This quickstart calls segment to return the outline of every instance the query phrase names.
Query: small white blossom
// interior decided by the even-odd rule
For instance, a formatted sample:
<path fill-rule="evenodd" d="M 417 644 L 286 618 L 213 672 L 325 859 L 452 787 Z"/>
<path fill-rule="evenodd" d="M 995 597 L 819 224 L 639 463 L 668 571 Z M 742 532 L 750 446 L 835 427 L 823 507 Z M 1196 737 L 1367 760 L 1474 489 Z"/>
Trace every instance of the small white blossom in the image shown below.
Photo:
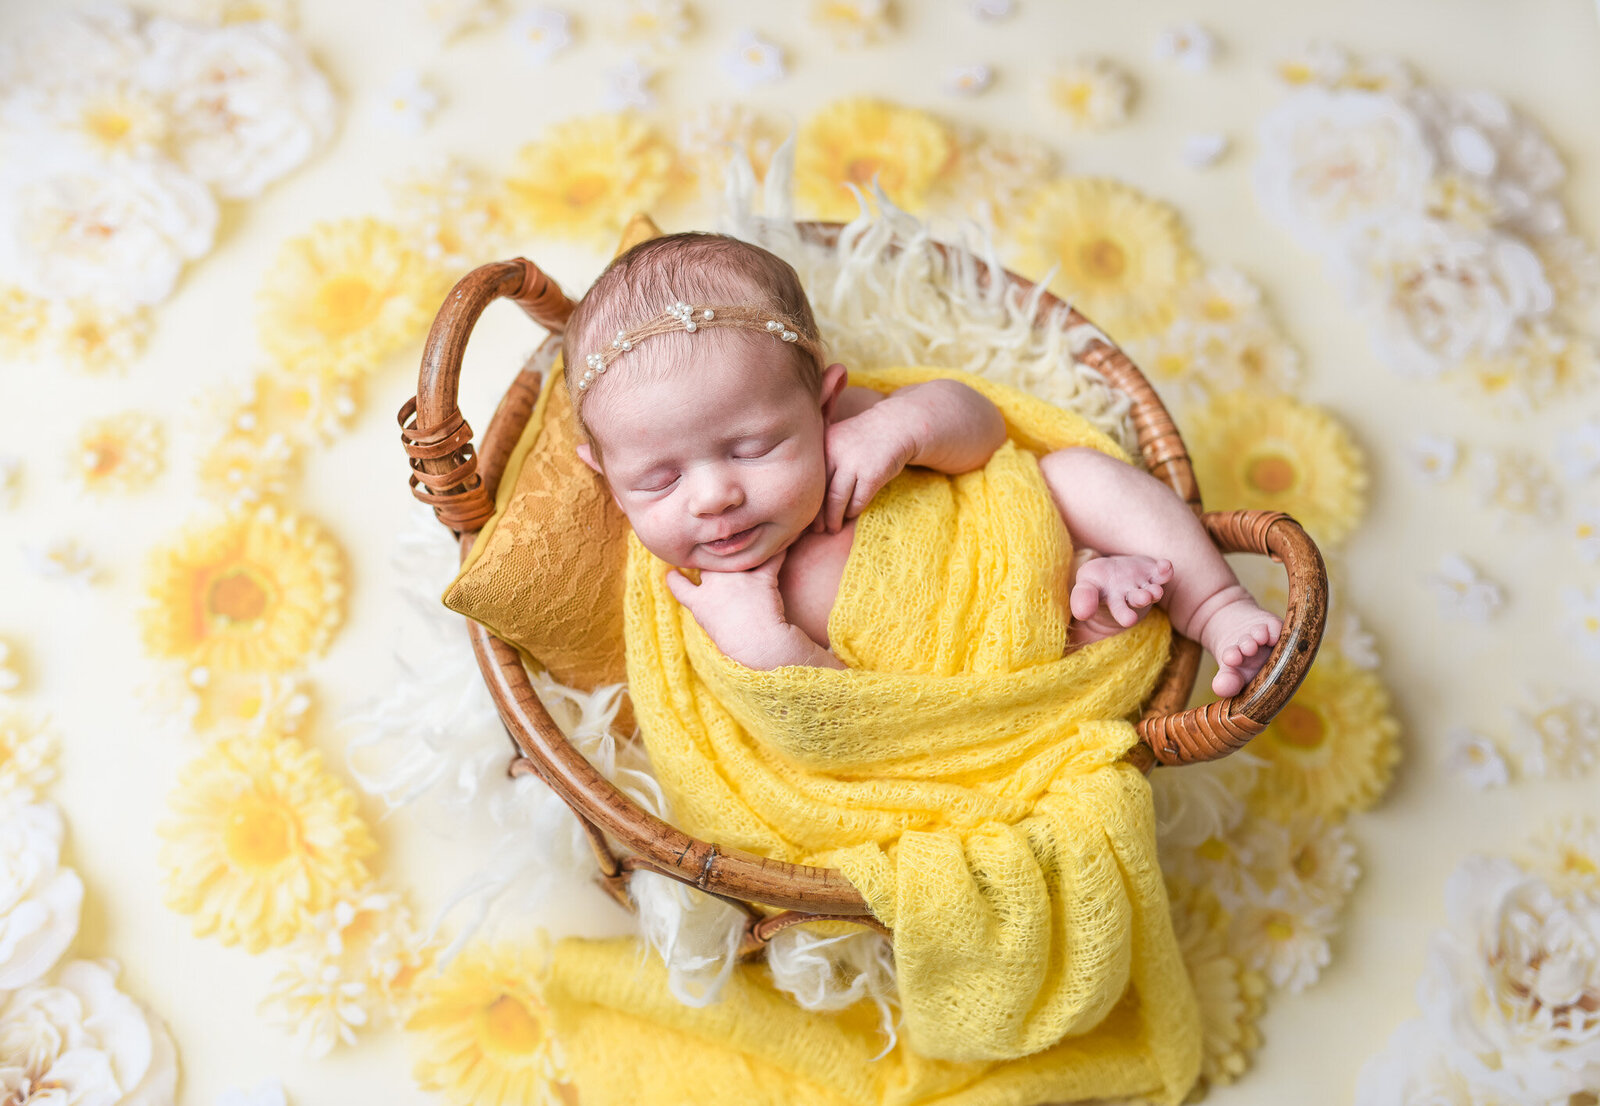
<path fill-rule="evenodd" d="M 1192 168 L 1204 168 L 1215 164 L 1226 152 L 1229 146 L 1229 140 L 1226 135 L 1216 132 L 1191 133 L 1183 139 L 1181 147 L 1181 156 L 1184 163 Z"/>
<path fill-rule="evenodd" d="M 1588 479 L 1600 471 L 1600 418 L 1591 420 L 1565 432 L 1558 436 L 1555 450 L 1558 463 L 1569 480 L 1576 481 Z"/>
<path fill-rule="evenodd" d="M 987 90 L 992 82 L 993 74 L 989 66 L 981 64 L 957 65 L 944 73 L 943 84 L 946 91 L 956 95 L 975 96 Z"/>
<path fill-rule="evenodd" d="M 1079 57 L 1059 66 L 1047 78 L 1047 91 L 1051 103 L 1063 113 L 1070 130 L 1088 132 L 1106 130 L 1126 122 L 1134 95 L 1135 82 L 1132 74 L 1113 60 L 1103 57 Z"/>
<path fill-rule="evenodd" d="M 1469 729 L 1457 727 L 1447 731 L 1445 765 L 1448 770 L 1458 775 L 1477 791 L 1503 786 L 1509 781 L 1508 765 L 1498 747 L 1487 737 Z"/>
<path fill-rule="evenodd" d="M 740 87 L 747 90 L 780 80 L 785 74 L 782 52 L 778 45 L 759 36 L 757 32 L 747 29 L 740 32 L 733 46 L 723 57 L 724 68 Z"/>
<path fill-rule="evenodd" d="M 1525 692 L 1526 705 L 1508 708 L 1513 739 L 1523 772 L 1530 777 L 1572 778 L 1587 772 L 1600 758 L 1600 708 L 1593 702 L 1562 692 L 1553 693 L 1530 687 Z"/>
<path fill-rule="evenodd" d="M 1563 816 L 1548 824 L 1533 837 L 1526 865 L 1545 876 L 1561 894 L 1582 896 L 1600 903 L 1600 823 L 1593 816 Z"/>
<path fill-rule="evenodd" d="M 1010 18 L 1015 13 L 1015 0 L 969 0 L 969 8 L 976 17 L 992 21 L 999 21 Z"/>
<path fill-rule="evenodd" d="M 429 85 L 421 73 L 413 69 L 397 74 L 381 95 L 382 116 L 386 122 L 405 133 L 418 134 L 424 130 L 440 106 L 440 96 Z"/>
<path fill-rule="evenodd" d="M 1334 644 L 1340 655 L 1356 668 L 1369 671 L 1375 670 L 1380 666 L 1381 661 L 1373 634 L 1363 626 L 1353 612 L 1345 611 L 1333 620 L 1335 624 Z"/>
<path fill-rule="evenodd" d="M 601 100 L 607 110 L 618 111 L 628 108 L 649 109 L 655 105 L 655 96 L 649 87 L 657 75 L 657 70 L 646 66 L 639 58 L 630 58 L 622 64 L 607 70 L 605 74 L 606 86 Z"/>
<path fill-rule="evenodd" d="M 1555 516 L 1559 502 L 1559 492 L 1544 463 L 1532 454 L 1524 451 L 1508 449 L 1499 451 L 1481 450 L 1476 453 L 1473 461 L 1474 477 L 1480 499 L 1485 506 L 1496 508 L 1504 517 L 1549 520 Z"/>
<path fill-rule="evenodd" d="M 103 574 L 92 558 L 75 539 L 58 539 L 45 546 L 24 545 L 23 549 L 25 557 L 33 571 L 45 579 L 67 581 L 82 589 L 97 583 Z"/>
<path fill-rule="evenodd" d="M 1459 464 L 1459 449 L 1456 441 L 1448 437 L 1436 435 L 1421 435 L 1413 439 L 1407 450 L 1407 456 L 1414 472 L 1429 482 L 1439 483 L 1453 476 Z"/>
<path fill-rule="evenodd" d="M 1586 590 L 1575 588 L 1563 589 L 1563 602 L 1566 622 L 1581 650 L 1588 657 L 1600 659 L 1600 587 L 1592 587 Z"/>
<path fill-rule="evenodd" d="M 615 31 L 620 38 L 651 51 L 674 50 L 680 47 L 693 25 L 691 12 L 685 0 L 625 0 L 624 10 L 616 24 Z"/>
<path fill-rule="evenodd" d="M 1314 983 L 1331 958 L 1329 939 L 1336 930 L 1336 907 L 1291 895 L 1281 889 L 1262 900 L 1243 906 L 1235 912 L 1229 926 L 1229 950 L 1248 966 L 1264 973 L 1275 986 L 1297 993 Z"/>
<path fill-rule="evenodd" d="M 1504 595 L 1499 585 L 1481 576 L 1475 567 L 1459 555 L 1450 554 L 1442 558 L 1436 571 L 1428 576 L 1427 581 L 1438 600 L 1441 614 L 1446 617 L 1458 617 L 1483 622 L 1499 612 L 1504 602 Z"/>
<path fill-rule="evenodd" d="M 1600 505 L 1589 505 L 1579 510 L 1573 528 L 1573 533 L 1577 543 L 1579 554 L 1589 563 L 1600 563 Z"/>
<path fill-rule="evenodd" d="M 570 45 L 573 39 L 570 17 L 565 11 L 549 8 L 533 8 L 520 13 L 511 23 L 512 36 L 533 64 L 541 66 Z"/>
<path fill-rule="evenodd" d="M 1344 49 L 1328 42 L 1312 41 L 1275 65 L 1275 75 L 1292 87 L 1317 86 L 1331 88 L 1338 86 L 1352 70 L 1352 59 Z"/>
<path fill-rule="evenodd" d="M 1205 71 L 1211 67 L 1217 50 L 1216 38 L 1203 27 L 1193 22 L 1187 22 L 1165 30 L 1156 40 L 1155 53 L 1157 58 L 1176 62 L 1180 67 L 1193 72 Z"/>

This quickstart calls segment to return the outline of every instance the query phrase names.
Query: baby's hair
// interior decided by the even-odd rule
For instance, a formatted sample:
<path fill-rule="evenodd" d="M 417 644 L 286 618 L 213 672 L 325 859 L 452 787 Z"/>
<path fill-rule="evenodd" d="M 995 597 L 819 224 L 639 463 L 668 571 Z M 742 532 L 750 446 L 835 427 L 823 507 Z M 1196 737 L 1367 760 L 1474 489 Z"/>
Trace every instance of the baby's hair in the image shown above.
<path fill-rule="evenodd" d="M 585 434 L 598 455 L 598 444 L 583 417 L 584 399 L 575 386 L 588 354 L 608 348 L 617 331 L 633 330 L 680 300 L 692 305 L 734 305 L 769 311 L 790 321 L 801 335 L 820 346 L 820 338 L 808 298 L 793 267 L 770 251 L 728 235 L 688 232 L 659 237 L 638 244 L 614 260 L 591 285 L 570 316 L 564 338 L 565 381 Z M 815 397 L 820 395 L 823 364 L 798 345 L 757 333 L 739 334 L 732 330 L 709 330 L 699 334 L 661 334 L 640 342 L 646 357 L 631 353 L 617 359 L 614 376 L 640 371 L 670 372 L 687 370 L 696 347 L 731 341 L 766 341 L 786 351 L 798 379 Z"/>

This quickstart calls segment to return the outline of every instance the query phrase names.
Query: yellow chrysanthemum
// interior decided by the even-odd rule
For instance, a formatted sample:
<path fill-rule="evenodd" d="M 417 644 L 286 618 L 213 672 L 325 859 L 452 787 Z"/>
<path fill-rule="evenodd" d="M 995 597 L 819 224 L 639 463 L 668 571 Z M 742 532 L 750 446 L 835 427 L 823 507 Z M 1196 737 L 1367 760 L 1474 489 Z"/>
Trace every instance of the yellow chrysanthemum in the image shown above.
<path fill-rule="evenodd" d="M 149 311 L 143 308 L 126 311 L 105 306 L 93 300 L 76 300 L 51 303 L 48 330 L 44 337 L 51 354 L 63 363 L 83 371 L 94 373 L 121 371 L 127 368 L 142 350 L 149 330 Z"/>
<path fill-rule="evenodd" d="M 1399 754 L 1399 726 L 1392 714 L 1388 692 L 1376 674 L 1357 668 L 1339 656 L 1319 657 L 1289 704 L 1249 746 L 1252 753 L 1268 761 L 1249 800 L 1255 808 L 1283 820 L 1299 812 L 1333 819 L 1370 806 L 1386 789 Z"/>
<path fill-rule="evenodd" d="M 1023 272 L 1040 278 L 1051 267 L 1059 267 L 1050 289 L 1072 302 L 1108 333 L 1122 341 L 1155 336 L 1172 322 L 1177 295 L 1200 271 L 1177 213 L 1171 207 L 1150 199 L 1122 183 L 1107 179 L 1066 177 L 1036 190 L 1018 224 L 1022 248 L 1017 263 Z"/>
<path fill-rule="evenodd" d="M 36 345 L 45 331 L 48 320 L 48 303 L 14 286 L 0 288 L 0 356 L 13 359 L 30 358 L 36 354 Z"/>
<path fill-rule="evenodd" d="M 669 187 L 674 158 L 671 150 L 648 125 L 628 114 L 600 114 L 552 124 L 540 139 L 524 146 L 519 153 L 516 171 L 506 183 L 510 216 L 528 232 L 593 241 L 613 238 L 632 215 L 653 209 Z"/>
<path fill-rule="evenodd" d="M 93 494 L 136 491 L 148 486 L 162 470 L 164 437 L 161 424 L 152 417 L 134 412 L 127 412 L 91 422 L 83 428 L 69 457 L 69 472 L 84 490 Z"/>
<path fill-rule="evenodd" d="M 1330 413 L 1280 395 L 1263 395 L 1241 392 L 1222 396 L 1188 414 L 1184 430 L 1202 495 L 1210 509 L 1258 509 L 1289 512 L 1317 542 L 1330 544 L 1340 542 L 1362 518 L 1366 505 L 1367 472 L 1364 456 L 1346 429 Z"/>
<path fill-rule="evenodd" d="M 215 935 L 225 944 L 241 943 L 252 953 L 287 942 L 303 930 L 312 916 L 331 905 L 339 895 L 368 882 L 364 859 L 377 848 L 358 812 L 355 794 L 323 768 L 320 754 L 290 737 L 269 736 L 230 739 L 214 745 L 183 768 L 168 803 L 173 817 L 159 828 L 167 906 L 192 917 L 196 937 Z"/>
<path fill-rule="evenodd" d="M 0 714 L 0 797 L 14 798 L 24 802 L 30 801 L 55 778 L 56 738 L 48 727 L 19 712 L 3 710 Z"/>
<path fill-rule="evenodd" d="M 385 358 L 421 335 L 436 311 L 444 293 L 441 275 L 406 243 L 398 227 L 371 217 L 317 223 L 308 234 L 286 241 L 262 285 L 259 325 L 261 345 L 284 369 L 298 373 L 329 373 L 344 380 L 364 377 L 380 368 Z"/>
<path fill-rule="evenodd" d="M 1108 58 L 1086 57 L 1073 60 L 1057 68 L 1049 77 L 1046 87 L 1050 103 L 1063 113 L 1072 131 L 1102 131 L 1118 125 L 1126 120 L 1135 89 L 1133 76 Z"/>
<path fill-rule="evenodd" d="M 144 641 L 152 656 L 174 658 L 218 672 L 285 672 L 324 650 L 343 618 L 343 564 L 340 549 L 315 523 L 266 505 L 184 533 L 175 544 L 152 552 L 146 588 L 149 603 L 142 613 Z"/>
<path fill-rule="evenodd" d="M 919 212 L 926 206 L 930 190 L 949 166 L 955 146 L 950 129 L 928 113 L 869 98 L 854 98 L 833 102 L 811 117 L 800 131 L 796 145 L 795 193 L 801 204 L 822 219 L 851 220 L 858 214 L 858 205 L 846 183 L 869 189 L 875 178 L 892 201 L 909 212 Z"/>
<path fill-rule="evenodd" d="M 1266 980 L 1229 953 L 1226 944 L 1228 917 L 1210 896 L 1178 886 L 1171 897 L 1174 932 L 1197 999 L 1201 1021 L 1201 1078 L 1209 1085 L 1227 1085 L 1237 1080 L 1248 1068 L 1253 1054 L 1263 1043 L 1257 1025 L 1265 1007 Z"/>
<path fill-rule="evenodd" d="M 558 1041 L 552 1036 L 550 1018 L 539 989 L 549 954 L 543 936 L 531 942 L 470 945 L 438 975 L 424 977 L 415 988 L 418 1004 L 405 1026 L 416 1034 L 421 1052 L 414 1074 L 422 1089 L 442 1091 L 450 1102 L 466 1106 L 554 1106 L 574 1100 Z"/>
<path fill-rule="evenodd" d="M 201 489 L 209 498 L 226 508 L 243 508 L 287 493 L 296 470 L 298 458 L 289 440 L 281 433 L 243 431 L 234 429 L 221 434 L 206 448 L 199 461 L 198 472 Z"/>

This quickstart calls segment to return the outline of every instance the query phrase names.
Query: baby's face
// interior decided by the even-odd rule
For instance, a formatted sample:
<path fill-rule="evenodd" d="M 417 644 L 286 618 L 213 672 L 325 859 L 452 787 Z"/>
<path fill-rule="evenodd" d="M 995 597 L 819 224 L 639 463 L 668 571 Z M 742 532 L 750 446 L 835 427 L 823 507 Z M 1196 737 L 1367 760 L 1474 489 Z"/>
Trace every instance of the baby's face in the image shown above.
<path fill-rule="evenodd" d="M 789 546 L 813 522 L 822 505 L 826 482 L 824 403 L 796 379 L 786 346 L 760 335 L 756 341 L 706 343 L 705 360 L 690 371 L 652 380 L 643 374 L 629 375 L 629 360 L 649 353 L 638 349 L 615 362 L 602 386 L 616 390 L 585 416 L 601 448 L 606 481 L 644 547 L 673 566 L 732 572 L 753 568 Z"/>

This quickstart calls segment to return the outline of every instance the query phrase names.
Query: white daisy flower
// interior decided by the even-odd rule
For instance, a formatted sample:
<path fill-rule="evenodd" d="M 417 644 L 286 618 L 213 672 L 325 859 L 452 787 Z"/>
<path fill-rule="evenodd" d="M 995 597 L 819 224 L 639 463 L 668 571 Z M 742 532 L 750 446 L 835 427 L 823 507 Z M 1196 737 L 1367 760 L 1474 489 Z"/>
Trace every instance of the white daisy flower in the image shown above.
<path fill-rule="evenodd" d="M 1600 505 L 1588 505 L 1578 511 L 1573 528 L 1573 532 L 1581 556 L 1589 563 L 1600 563 Z"/>
<path fill-rule="evenodd" d="M 1264 901 L 1243 906 L 1233 914 L 1228 935 L 1230 951 L 1248 966 L 1262 972 L 1277 987 L 1297 993 L 1314 983 L 1331 958 L 1329 939 L 1336 930 L 1336 907 L 1283 894 L 1270 896 Z"/>
<path fill-rule="evenodd" d="M 1353 612 L 1345 611 L 1330 620 L 1335 624 L 1331 643 L 1341 656 L 1358 669 L 1372 671 L 1380 667 L 1381 661 L 1374 636 L 1359 620 Z"/>
<path fill-rule="evenodd" d="M 1123 123 L 1128 116 L 1135 89 L 1133 74 L 1107 57 L 1081 57 L 1058 66 L 1047 80 L 1047 91 L 1050 102 L 1065 115 L 1069 130 L 1086 132 L 1107 130 Z"/>
<path fill-rule="evenodd" d="M 1500 412 L 1520 417 L 1559 404 L 1587 391 L 1600 377 L 1600 355 L 1591 341 L 1539 320 L 1526 327 L 1517 342 L 1498 355 L 1469 357 L 1461 366 L 1460 375 L 1474 392 L 1488 398 Z"/>
<path fill-rule="evenodd" d="M 1519 1106 L 1523 1105 L 1471 1082 L 1454 1064 L 1443 1043 L 1422 1020 L 1403 1022 L 1391 1035 L 1385 1051 L 1368 1060 L 1359 1071 L 1353 1106 Z"/>
<path fill-rule="evenodd" d="M 723 57 L 724 68 L 740 87 L 747 90 L 779 80 L 786 74 L 780 47 L 762 37 L 753 30 L 747 29 L 740 32 L 733 46 Z"/>
<path fill-rule="evenodd" d="M 1381 55 L 1363 59 L 1357 58 L 1339 81 L 1339 87 L 1358 91 L 1391 94 L 1405 93 L 1417 84 L 1416 77 L 1408 63 L 1398 57 Z"/>
<path fill-rule="evenodd" d="M 424 130 L 441 105 L 441 98 L 418 70 L 407 70 L 396 75 L 382 93 L 379 100 L 382 118 L 390 125 L 405 133 L 418 134 Z"/>
<path fill-rule="evenodd" d="M 1213 62 L 1217 49 L 1216 38 L 1196 22 L 1187 22 L 1164 30 L 1155 42 L 1155 55 L 1158 59 L 1173 61 L 1186 70 L 1200 72 L 1209 69 Z"/>
<path fill-rule="evenodd" d="M 1281 878 L 1294 887 L 1293 896 L 1338 909 L 1347 898 L 1359 877 L 1360 869 L 1356 859 L 1356 847 L 1343 823 L 1301 813 L 1287 822 L 1290 861 Z"/>
<path fill-rule="evenodd" d="M 1386 228 L 1392 218 L 1422 210 L 1435 159 L 1418 119 L 1399 102 L 1387 96 L 1310 88 L 1289 97 L 1262 120 L 1259 133 L 1259 151 L 1254 185 L 1263 208 L 1305 246 L 1324 249 L 1334 248 L 1351 227 L 1373 220 Z M 1415 235 L 1401 237 L 1409 244 Z"/>
<path fill-rule="evenodd" d="M 1015 13 L 1015 0 L 969 0 L 969 9 L 976 17 L 992 21 L 999 21 L 1010 18 Z"/>
<path fill-rule="evenodd" d="M 1420 435 L 1412 440 L 1406 454 L 1413 471 L 1422 478 L 1432 483 L 1443 482 L 1455 474 L 1459 460 L 1459 447 L 1454 439 L 1439 435 Z"/>
<path fill-rule="evenodd" d="M 943 85 L 946 91 L 953 94 L 967 96 L 974 96 L 986 91 L 992 82 L 993 74 L 989 66 L 981 64 L 968 64 L 954 67 L 946 71 L 943 78 Z"/>
<path fill-rule="evenodd" d="M 1472 564 L 1459 555 L 1451 554 L 1442 558 L 1437 569 L 1427 577 L 1427 583 L 1438 599 L 1441 615 L 1447 618 L 1464 618 L 1483 623 L 1499 612 L 1504 603 L 1504 594 L 1499 585 L 1483 577 Z"/>
<path fill-rule="evenodd" d="M 13 509 L 21 497 L 24 469 L 23 460 L 20 456 L 10 455 L 0 455 L 0 508 L 8 510 Z"/>
<path fill-rule="evenodd" d="M 1202 275 L 1187 285 L 1180 293 L 1178 303 L 1179 314 L 1204 325 L 1224 325 L 1240 322 L 1250 318 L 1262 308 L 1262 293 L 1260 287 L 1241 271 L 1225 266 L 1215 266 L 1206 269 Z"/>
<path fill-rule="evenodd" d="M 1192 168 L 1206 168 L 1216 163 L 1226 152 L 1229 146 L 1229 140 L 1226 135 L 1216 132 L 1190 133 L 1185 136 L 1180 147 L 1180 155 L 1185 164 Z"/>
<path fill-rule="evenodd" d="M 1462 778 L 1475 789 L 1482 790 L 1506 785 L 1509 779 L 1509 768 L 1501 752 L 1492 740 L 1477 732 L 1463 727 L 1455 727 L 1446 733 L 1445 767 Z"/>
<path fill-rule="evenodd" d="M 620 65 L 607 70 L 604 75 L 606 84 L 602 96 L 602 102 L 606 110 L 619 111 L 629 108 L 648 110 L 655 105 L 655 96 L 649 87 L 659 72 L 655 69 L 647 66 L 638 58 L 630 58 Z"/>
<path fill-rule="evenodd" d="M 888 0 L 812 0 L 810 11 L 811 22 L 829 34 L 838 47 L 857 48 L 871 44 L 886 34 L 890 28 L 891 16 Z"/>
<path fill-rule="evenodd" d="M 1557 437 L 1555 450 L 1557 461 L 1568 479 L 1575 482 L 1588 479 L 1600 471 L 1600 419 L 1593 419 L 1561 434 Z"/>
<path fill-rule="evenodd" d="M 1546 876 L 1560 893 L 1581 895 L 1600 900 L 1600 822 L 1591 816 L 1567 816 L 1555 820 L 1536 833 L 1530 843 L 1528 866 Z"/>
<path fill-rule="evenodd" d="M 1349 54 L 1338 46 L 1325 42 L 1310 42 L 1275 65 L 1274 71 L 1278 78 L 1293 87 L 1319 86 L 1331 89 L 1342 82 L 1351 69 L 1352 62 Z"/>
<path fill-rule="evenodd" d="M 691 11 L 685 0 L 626 0 L 624 9 L 614 28 L 621 39 L 651 50 L 677 50 L 692 28 L 693 22 Z"/>
<path fill-rule="evenodd" d="M 1549 520 L 1555 516 L 1559 503 L 1559 491 L 1544 463 L 1534 455 L 1525 451 L 1505 449 L 1500 451 L 1480 450 L 1473 456 L 1474 479 L 1481 502 L 1486 506 L 1496 508 L 1506 518 Z"/>
<path fill-rule="evenodd" d="M 541 66 L 570 45 L 573 40 L 571 20 L 567 12 L 550 8 L 534 8 L 519 13 L 512 21 L 510 27 L 512 36 L 532 64 Z"/>
<path fill-rule="evenodd" d="M 1572 778 L 1588 771 L 1600 756 L 1600 709 L 1595 703 L 1564 692 L 1550 692 L 1529 686 L 1524 695 L 1527 706 L 1506 708 L 1511 722 L 1513 742 L 1524 774 L 1538 778 Z M 1593 632 L 1600 639 L 1600 627 Z"/>
<path fill-rule="evenodd" d="M 66 538 L 41 546 L 25 545 L 22 550 L 30 568 L 44 579 L 66 581 L 81 589 L 85 589 L 99 582 L 103 574 L 100 568 L 75 539 Z"/>
<path fill-rule="evenodd" d="M 1565 608 L 1565 620 L 1580 648 L 1586 656 L 1600 659 L 1600 587 L 1591 587 L 1587 591 L 1577 588 L 1563 589 L 1563 604 Z"/>
<path fill-rule="evenodd" d="M 447 43 L 473 31 L 490 28 L 504 15 L 503 0 L 422 0 L 422 12 L 430 24 Z"/>
<path fill-rule="evenodd" d="M 130 309 L 105 303 L 92 298 L 53 301 L 49 304 L 47 328 L 43 336 L 44 347 L 59 361 L 75 369 L 90 373 L 122 372 L 130 366 L 142 352 L 150 329 L 150 311 L 144 307 Z"/>

